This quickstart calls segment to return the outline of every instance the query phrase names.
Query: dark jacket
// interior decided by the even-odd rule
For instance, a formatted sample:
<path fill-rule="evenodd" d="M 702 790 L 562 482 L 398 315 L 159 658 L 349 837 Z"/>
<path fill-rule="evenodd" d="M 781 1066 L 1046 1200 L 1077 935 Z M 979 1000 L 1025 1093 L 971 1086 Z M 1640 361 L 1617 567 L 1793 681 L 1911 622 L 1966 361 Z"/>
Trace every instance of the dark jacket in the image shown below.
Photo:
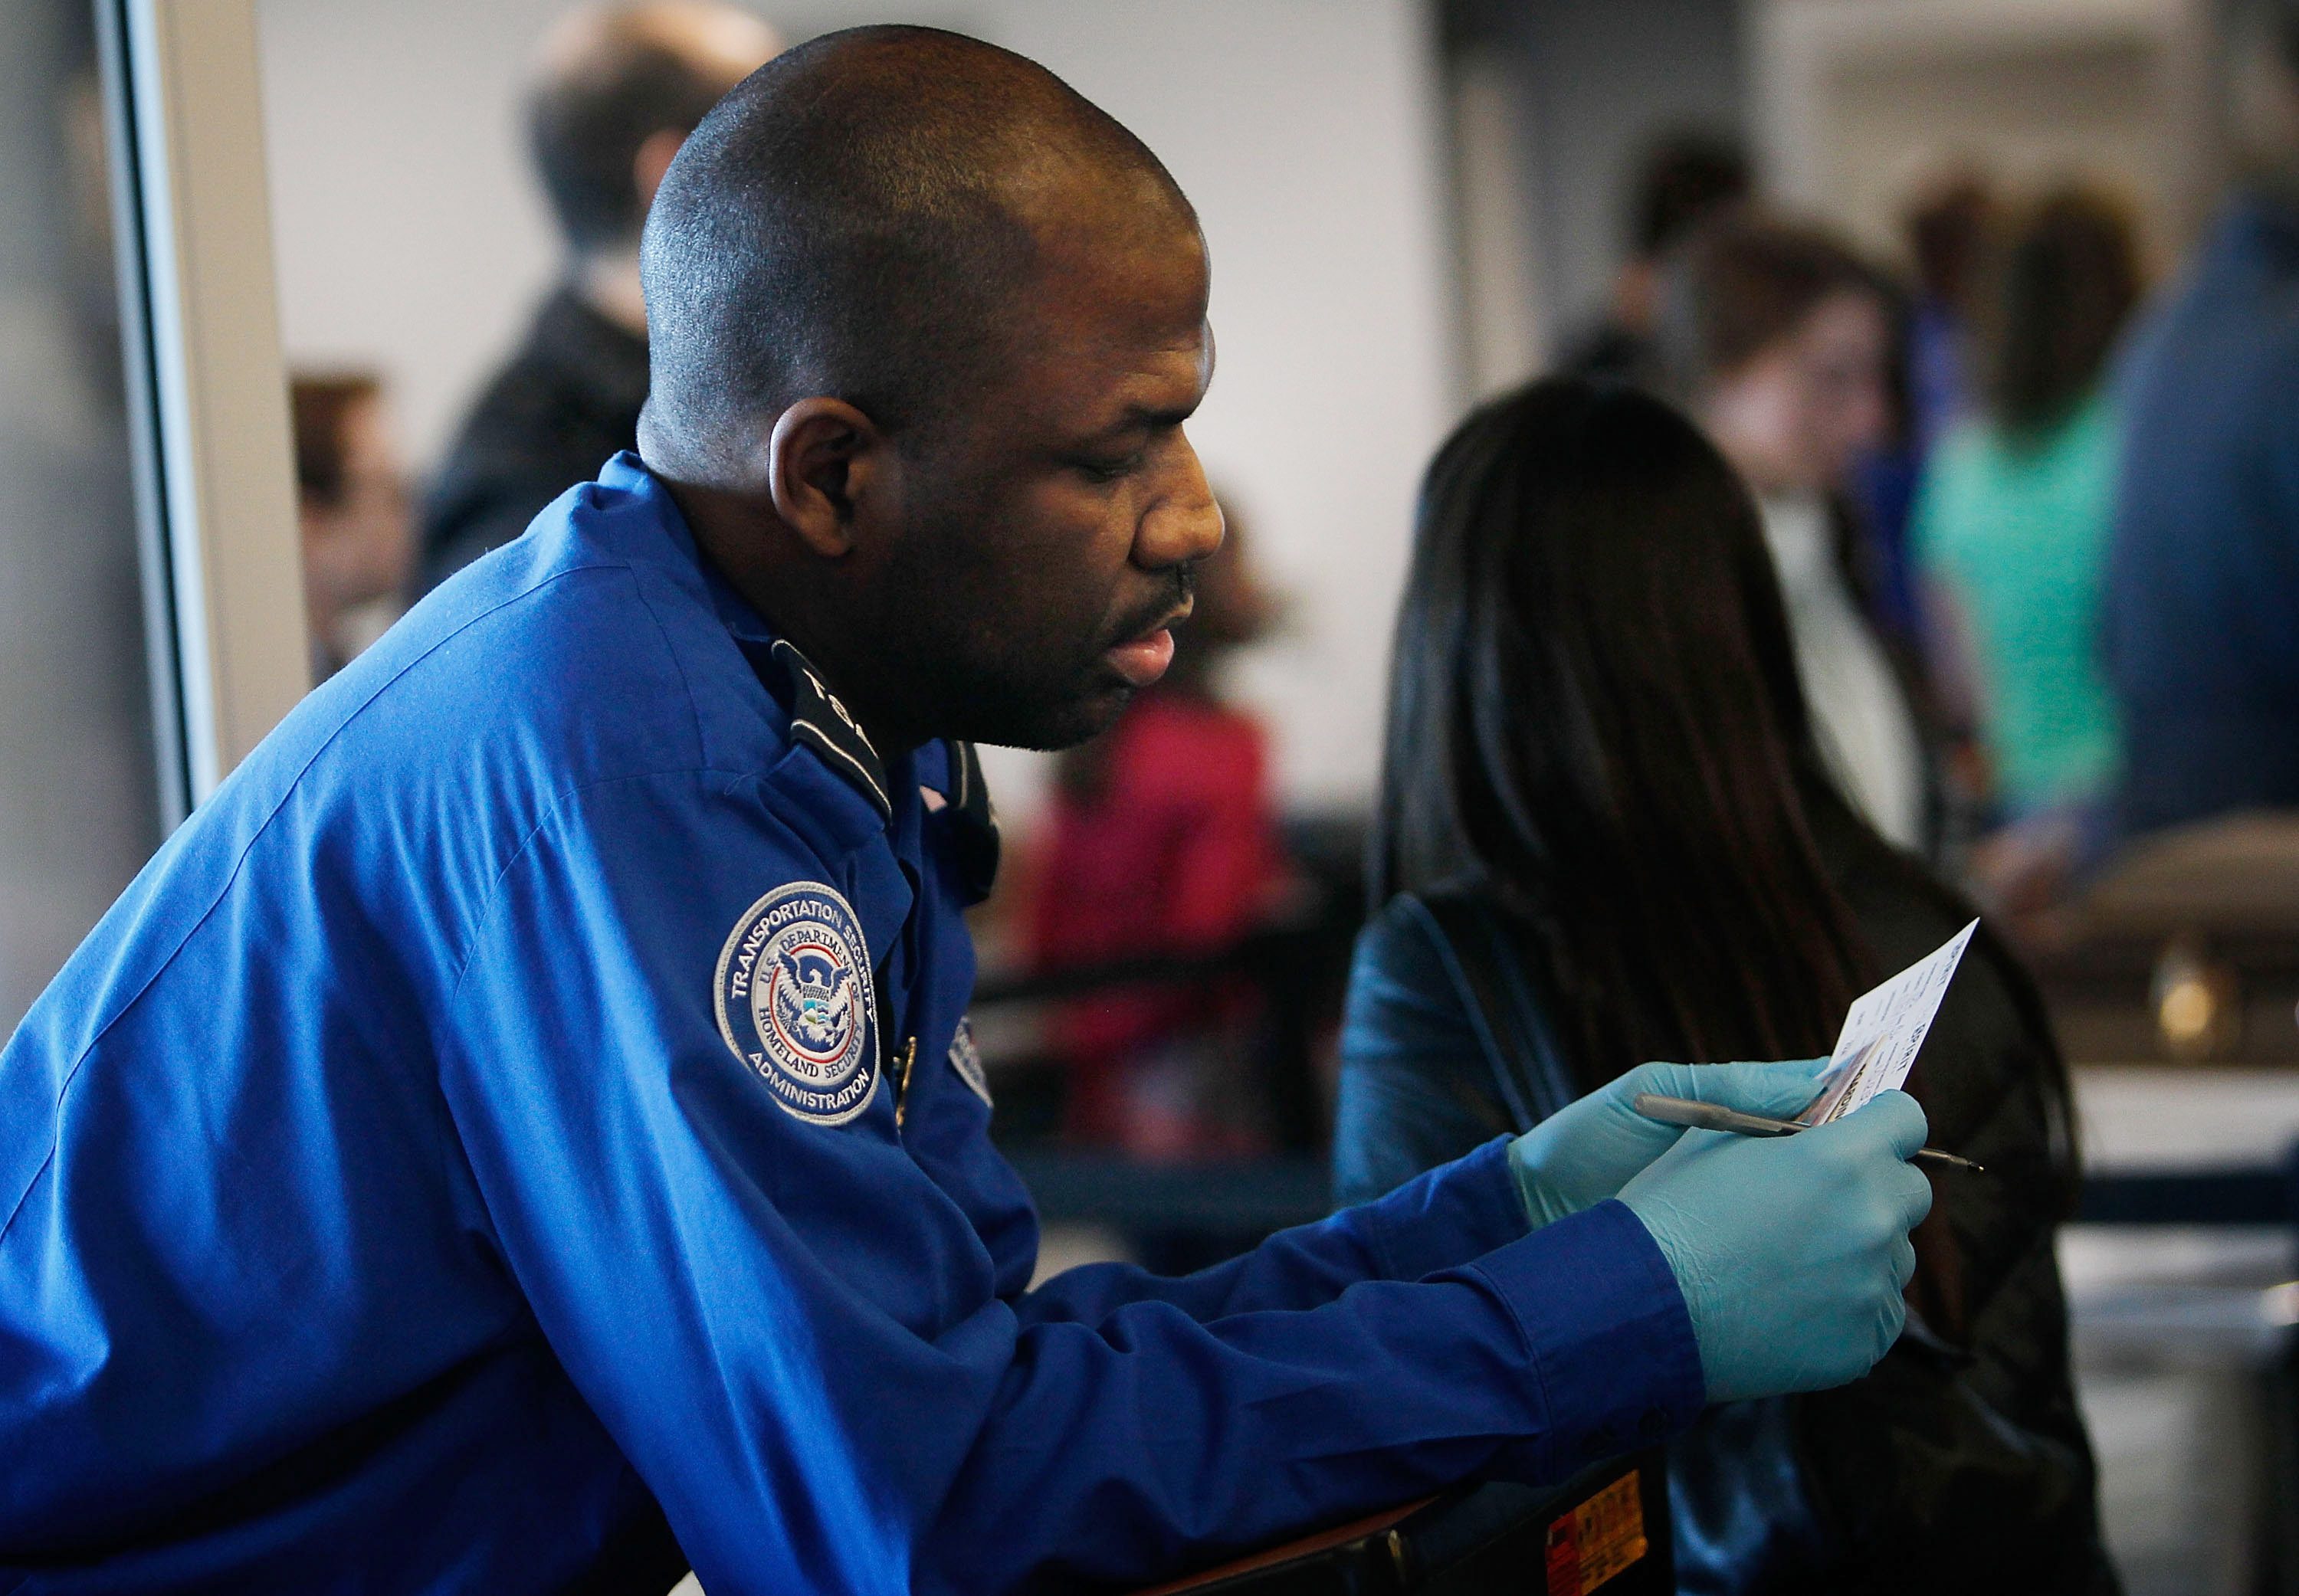
<path fill-rule="evenodd" d="M 2138 832 L 2253 806 L 2299 806 L 2299 203 L 2253 195 L 2237 202 L 2201 247 L 2180 285 L 2132 338 L 2117 381 L 2126 434 L 2104 610 L 2107 657 L 2123 720 L 2126 760 L 2121 821 Z"/>
<path fill-rule="evenodd" d="M 637 424 L 649 381 L 646 342 L 589 306 L 571 290 L 562 286 L 541 304 L 524 343 L 489 383 L 466 418 L 425 500 L 415 591 L 418 597 L 483 554 L 519 536 L 543 509 L 569 487 L 593 479 L 616 452 L 635 449 Z"/>
<path fill-rule="evenodd" d="M 1920 1073 L 1934 1143 L 1986 1163 L 1988 1173 L 1935 1181 L 1959 1260 L 1962 1336 L 1905 1337 L 1869 1377 L 1832 1393 L 1714 1407 L 1671 1451 L 1679 1588 L 1687 1592 L 2103 1592 L 2118 1588 L 2098 1538 L 2092 1454 L 2074 1401 L 2053 1231 L 2065 1194 L 2065 1115 L 2049 1085 L 2060 1067 L 2034 988 L 2001 945 L 1983 930 L 1965 957 L 1927 1044 Z M 1497 1086 L 1494 1052 L 1457 955 L 1419 898 L 1399 897 L 1377 915 L 1360 939 L 1345 1026 L 1335 1154 L 1335 1202 L 1362 1202 L 1515 1126 Z M 1962 924 L 1946 894 L 1923 892 L 1908 868 L 1852 846 L 1830 850 L 1830 871 L 1885 969 L 1897 969 L 1932 951 Z M 1552 1065 L 1545 1080 L 1518 1070 L 1535 1118 L 1555 1111 L 1573 1091 Z M 1500 963 L 1515 986 L 1533 962 Z M 1479 921 L 1515 942 L 1506 921 L 1488 914 Z"/>

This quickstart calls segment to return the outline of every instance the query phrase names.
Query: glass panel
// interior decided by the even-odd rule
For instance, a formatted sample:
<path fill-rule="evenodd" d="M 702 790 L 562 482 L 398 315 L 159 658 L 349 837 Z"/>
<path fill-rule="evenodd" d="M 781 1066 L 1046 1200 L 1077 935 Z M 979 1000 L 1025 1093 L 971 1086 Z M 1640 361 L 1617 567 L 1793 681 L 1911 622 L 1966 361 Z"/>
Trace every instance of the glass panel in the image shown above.
<path fill-rule="evenodd" d="M 106 170 L 105 137 L 88 0 L 11 0 L 0 8 L 0 1034 L 6 1031 L 151 852 L 161 833 Z"/>

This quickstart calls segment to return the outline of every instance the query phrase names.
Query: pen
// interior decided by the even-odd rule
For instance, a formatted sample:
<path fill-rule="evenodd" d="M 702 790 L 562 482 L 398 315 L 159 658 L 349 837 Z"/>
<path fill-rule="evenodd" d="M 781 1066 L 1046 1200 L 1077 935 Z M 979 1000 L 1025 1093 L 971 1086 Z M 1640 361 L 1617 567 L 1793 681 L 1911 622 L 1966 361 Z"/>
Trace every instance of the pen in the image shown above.
<path fill-rule="evenodd" d="M 1651 1093 L 1639 1093 L 1631 1102 L 1637 1113 L 1659 1122 L 1754 1137 L 1777 1137 L 1794 1134 L 1813 1128 L 1805 1124 L 1751 1114 L 1717 1104 Z M 1944 1150 L 1925 1146 L 1912 1155 L 1915 1161 L 1983 1173 L 1985 1166 Z"/>

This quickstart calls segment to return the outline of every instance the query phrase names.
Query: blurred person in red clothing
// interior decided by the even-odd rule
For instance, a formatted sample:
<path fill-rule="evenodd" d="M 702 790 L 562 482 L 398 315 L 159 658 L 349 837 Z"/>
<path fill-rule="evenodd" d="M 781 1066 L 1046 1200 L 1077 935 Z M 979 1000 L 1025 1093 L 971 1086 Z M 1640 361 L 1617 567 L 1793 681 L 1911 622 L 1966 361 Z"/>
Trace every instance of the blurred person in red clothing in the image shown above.
<path fill-rule="evenodd" d="M 1194 614 L 1166 677 L 1139 695 L 1110 731 L 1060 757 L 1026 928 L 1032 963 L 1045 970 L 1218 952 L 1268 919 L 1288 876 L 1270 790 L 1267 733 L 1256 717 L 1222 700 L 1223 664 L 1268 630 L 1275 606 L 1249 564 L 1239 520 L 1227 509 L 1227 536 L 1197 575 Z M 1067 1067 L 1064 1138 L 1164 1160 L 1250 1154 L 1268 1146 L 1267 1113 L 1248 1066 L 1263 1005 L 1245 982 L 1229 979 L 1112 988 L 1065 1005 L 1050 1025 L 1050 1048 Z"/>

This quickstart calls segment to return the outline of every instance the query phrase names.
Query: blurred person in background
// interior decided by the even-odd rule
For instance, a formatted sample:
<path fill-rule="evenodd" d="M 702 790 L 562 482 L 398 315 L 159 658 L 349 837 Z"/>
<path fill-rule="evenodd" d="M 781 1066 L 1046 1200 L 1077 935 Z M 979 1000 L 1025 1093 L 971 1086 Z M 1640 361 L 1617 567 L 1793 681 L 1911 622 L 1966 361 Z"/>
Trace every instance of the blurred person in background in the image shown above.
<path fill-rule="evenodd" d="M 1574 374 L 1650 385 L 1659 381 L 1653 343 L 1665 262 L 1675 249 L 1704 223 L 1748 200 L 1754 189 L 1750 165 L 1744 148 L 1731 136 L 1712 131 L 1678 130 L 1655 139 L 1640 161 L 1627 204 L 1629 255 L 1615 275 L 1609 303 L 1600 322 L 1569 342 L 1558 368 Z"/>
<path fill-rule="evenodd" d="M 2250 807 L 2299 807 L 2299 4 L 2278 0 L 2252 7 L 2236 88 L 2246 174 L 2173 289 L 2137 330 L 2117 377 L 2124 434 L 2105 607 L 2110 674 L 2123 720 L 2124 759 L 2118 819 L 2137 833 Z"/>
<path fill-rule="evenodd" d="M 2111 353 L 2141 291 L 2134 228 L 2124 208 L 2095 190 L 2071 186 L 2042 197 L 2016 228 L 2004 254 L 1988 339 L 1987 410 L 1950 430 L 1931 461 L 1917 507 L 1915 540 L 1937 640 L 1956 657 L 1938 675 L 1968 684 L 1999 831 L 1974 849 L 1968 867 L 1983 897 L 2009 914 L 2046 906 L 2102 837 L 2101 811 L 2120 765 L 2115 707 L 2099 649 L 2099 616 L 2117 460 L 2116 419 L 2102 379 Z"/>
<path fill-rule="evenodd" d="M 375 640 L 394 620 L 411 558 L 412 533 L 403 470 L 388 426 L 378 378 L 370 373 L 301 374 L 291 380 L 291 405 L 303 582 L 315 681 L 331 675 Z"/>
<path fill-rule="evenodd" d="M 1336 1203 L 1373 1198 L 1512 1128 L 1540 1121 L 1651 1058 L 1728 1059 L 1825 1052 L 1855 995 L 1952 936 L 1972 912 L 1847 806 L 1821 758 L 1756 508 L 1728 463 L 1681 415 L 1645 394 L 1564 378 L 1536 385 L 1474 414 L 1440 451 L 1424 484 L 1414 561 L 1398 624 L 1374 865 L 1378 913 L 1359 940 L 1344 1035 L 1334 1160 Z M 1837 1393 L 1714 1406 L 1671 1451 L 1680 1592 L 2112 1592 L 2097 1531 L 2092 1455 L 2073 1395 L 2054 1236 L 2072 1178 L 2066 1074 L 2035 988 L 1999 940 L 1982 929 L 1946 997 L 1914 1079 L 1938 1144 L 1984 1162 L 1988 1173 L 1938 1177 L 1934 1214 L 1918 1232 L 1908 1332 L 1872 1375 Z"/>
<path fill-rule="evenodd" d="M 589 480 L 612 454 L 635 447 L 638 418 L 648 390 L 648 357 L 639 266 L 640 231 L 658 184 L 680 145 L 714 103 L 780 47 L 774 31 L 751 12 L 704 0 L 662 0 L 632 8 L 585 10 L 569 17 L 546 37 L 526 111 L 529 147 L 566 251 L 561 279 L 540 305 L 520 346 L 486 385 L 458 431 L 424 504 L 418 593 L 523 532 L 537 512 L 572 484 Z"/>
<path fill-rule="evenodd" d="M 1876 273 L 1872 278 L 1886 307 L 1888 329 L 1884 370 L 1887 424 L 1855 454 L 1845 496 L 1865 550 L 1865 606 L 1872 624 L 1910 661 L 1925 659 L 1923 621 L 1911 542 L 1913 509 L 1923 469 L 1944 429 L 1969 405 L 1972 293 L 1987 246 L 1994 202 L 1982 178 L 1961 167 L 1946 170 L 1921 186 L 1902 219 L 1911 277 Z M 1934 725 L 1943 753 L 1961 750 L 1938 735 L 1946 728 Z"/>
<path fill-rule="evenodd" d="M 1033 963 L 1043 970 L 1221 952 L 1269 920 L 1287 876 L 1269 774 L 1269 737 L 1257 717 L 1224 699 L 1222 669 L 1232 654 L 1265 635 L 1275 607 L 1247 555 L 1248 539 L 1230 501 L 1224 500 L 1225 541 L 1197 570 L 1193 617 L 1161 682 L 1138 694 L 1110 730 L 1061 756 L 1031 903 L 1029 934 Z M 1266 1151 L 1266 1104 L 1257 1103 L 1250 1063 L 1260 1007 L 1251 989 L 1225 982 L 1123 989 L 1068 1004 L 1054 1021 L 1052 1044 L 1067 1067 L 1064 1137 L 1157 1160 Z"/>
<path fill-rule="evenodd" d="M 1675 392 L 1753 490 L 1784 592 L 1799 672 L 1823 758 L 1857 808 L 1892 843 L 1913 849 L 1934 845 L 1939 826 L 1913 663 L 1888 642 L 1875 620 L 1876 558 L 1848 499 L 1861 459 L 1889 439 L 1893 418 L 1888 380 L 1894 327 L 1889 294 L 1872 269 L 1830 234 L 1801 224 L 1744 215 L 1724 219 L 1692 240 L 1671 269 L 1661 349 Z"/>
<path fill-rule="evenodd" d="M 1919 460 L 1925 459 L 1950 426 L 1964 418 L 1973 401 L 1973 321 L 1991 236 L 1996 222 L 1997 202 L 1985 178 L 1975 170 L 1957 166 L 1923 184 L 1904 215 L 1903 227 L 1914 279 L 1908 328 L 1911 442 Z"/>

